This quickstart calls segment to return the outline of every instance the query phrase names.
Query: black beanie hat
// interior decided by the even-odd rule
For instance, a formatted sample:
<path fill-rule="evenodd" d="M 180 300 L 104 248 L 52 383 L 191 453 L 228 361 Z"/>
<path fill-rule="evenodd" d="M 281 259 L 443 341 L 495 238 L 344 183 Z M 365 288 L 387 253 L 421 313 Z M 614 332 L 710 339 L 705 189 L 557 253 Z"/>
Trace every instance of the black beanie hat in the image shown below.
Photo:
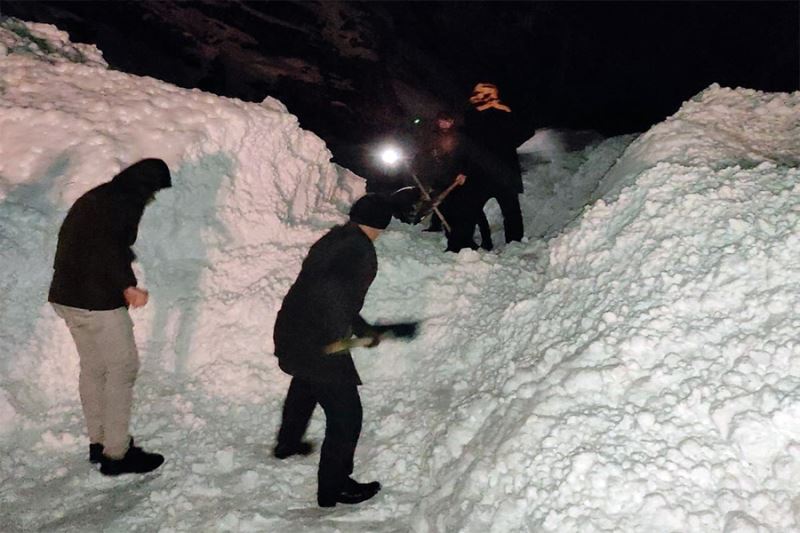
<path fill-rule="evenodd" d="M 350 221 L 359 224 L 382 230 L 388 226 L 392 217 L 392 207 L 389 201 L 385 197 L 375 193 L 369 193 L 357 200 L 352 206 L 349 213 Z"/>

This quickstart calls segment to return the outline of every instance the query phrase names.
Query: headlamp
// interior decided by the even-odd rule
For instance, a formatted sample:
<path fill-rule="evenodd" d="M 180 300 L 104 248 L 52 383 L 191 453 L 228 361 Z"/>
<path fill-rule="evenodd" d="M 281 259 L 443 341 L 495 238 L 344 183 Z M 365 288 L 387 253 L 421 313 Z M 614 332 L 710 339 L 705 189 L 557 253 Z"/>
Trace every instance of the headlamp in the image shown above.
<path fill-rule="evenodd" d="M 398 165 L 403 158 L 403 153 L 397 146 L 391 145 L 387 145 L 379 149 L 378 156 L 381 163 L 388 167 L 392 168 Z"/>

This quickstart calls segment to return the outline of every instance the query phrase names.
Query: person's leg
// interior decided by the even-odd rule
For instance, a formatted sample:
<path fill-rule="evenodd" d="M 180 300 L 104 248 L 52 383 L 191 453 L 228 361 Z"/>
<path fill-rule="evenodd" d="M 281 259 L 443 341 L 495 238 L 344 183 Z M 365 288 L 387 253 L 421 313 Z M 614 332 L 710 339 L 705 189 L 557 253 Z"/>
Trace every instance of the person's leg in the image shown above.
<path fill-rule="evenodd" d="M 475 249 L 477 246 L 473 238 L 475 224 L 461 219 L 455 219 L 451 227 L 451 232 L 447 233 L 447 244 L 446 251 L 454 252 L 458 253 L 461 249 L 468 248 Z"/>
<path fill-rule="evenodd" d="M 305 455 L 311 451 L 310 445 L 302 443 L 302 439 L 307 429 L 317 402 L 314 392 L 313 384 L 297 378 L 292 378 L 283 407 L 281 426 L 278 433 L 276 446 L 274 450 L 274 455 L 279 458 L 284 458 L 298 454 Z"/>
<path fill-rule="evenodd" d="M 356 385 L 320 384 L 318 388 L 318 400 L 325 412 L 326 418 L 325 440 L 322 447 L 318 475 L 318 502 L 322 505 L 330 505 L 335 503 L 353 469 L 353 460 L 362 425 L 362 406 Z"/>
<path fill-rule="evenodd" d="M 518 193 L 512 190 L 501 189 L 496 192 L 495 197 L 497 200 L 503 216 L 505 238 L 506 242 L 519 241 L 523 238 L 523 222 Z"/>
<path fill-rule="evenodd" d="M 429 227 L 422 231 L 431 232 L 442 232 L 442 225 L 441 220 L 438 215 L 434 211 L 431 216 Z"/>
<path fill-rule="evenodd" d="M 465 185 L 454 191 L 449 197 L 443 213 L 451 227 L 451 231 L 447 233 L 447 251 L 457 252 L 464 248 L 477 249 L 474 239 L 474 230 L 482 213 L 483 206 L 488 198 L 483 190 L 476 186 L 469 186 Z"/>
<path fill-rule="evenodd" d="M 103 425 L 105 437 L 103 453 L 100 459 L 100 472 L 105 475 L 112 476 L 129 473 L 146 473 L 154 470 L 164 463 L 164 457 L 159 454 L 146 452 L 138 446 L 134 446 L 129 431 L 129 426 L 132 408 L 133 388 L 139 369 L 139 358 L 133 331 L 133 324 L 127 309 L 122 307 L 108 311 L 98 311 L 101 317 L 101 328 L 96 338 L 97 346 L 103 348 L 103 354 L 107 371 L 104 394 L 103 415 Z"/>
<path fill-rule="evenodd" d="M 74 341 L 79 355 L 79 392 L 86 425 L 89 436 L 90 444 L 104 444 L 103 419 L 103 403 L 106 374 L 106 369 L 104 359 L 102 355 L 102 346 L 98 346 L 96 339 L 100 327 L 97 318 L 96 312 L 56 304 L 52 304 L 55 311 L 66 323 Z"/>
<path fill-rule="evenodd" d="M 123 307 L 108 311 L 98 311 L 102 319 L 99 330 L 95 338 L 98 347 L 103 347 L 103 353 L 106 369 L 106 378 L 103 403 L 104 455 L 112 459 L 119 459 L 126 455 L 130 441 L 129 425 L 132 411 L 133 388 L 139 369 L 139 358 L 133 331 L 133 324 L 127 309 Z"/>

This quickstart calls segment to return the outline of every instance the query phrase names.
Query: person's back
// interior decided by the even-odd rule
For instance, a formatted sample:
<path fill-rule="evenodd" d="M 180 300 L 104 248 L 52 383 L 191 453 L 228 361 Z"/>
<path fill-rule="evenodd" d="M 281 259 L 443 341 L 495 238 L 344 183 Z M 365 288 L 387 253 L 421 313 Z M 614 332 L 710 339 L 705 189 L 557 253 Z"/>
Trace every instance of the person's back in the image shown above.
<path fill-rule="evenodd" d="M 48 297 L 48 301 L 78 308 L 93 310 L 108 310 L 128 305 L 122 292 L 127 288 L 136 285 L 136 279 L 131 268 L 135 256 L 131 248 L 137 238 L 138 226 L 146 206 L 157 190 L 171 186 L 169 171 L 163 161 L 156 159 L 144 159 L 126 168 L 111 180 L 84 193 L 71 207 L 60 228 L 53 268 L 54 272 Z"/>
<path fill-rule="evenodd" d="M 100 310 L 112 309 L 126 305 L 123 295 L 124 289 L 136 284 L 129 264 L 135 259 L 130 247 L 135 241 L 137 227 L 145 206 L 144 202 L 129 201 L 124 192 L 109 182 L 92 189 L 79 198 L 70 209 L 61 227 L 54 262 L 54 273 L 49 294 L 49 301 L 83 309 Z"/>
<path fill-rule="evenodd" d="M 523 191 L 519 161 L 516 150 L 513 120 L 511 112 L 493 107 L 488 107 L 482 110 L 478 107 L 473 107 L 465 113 L 465 138 L 469 145 L 473 173 L 477 173 L 486 178 L 488 187 L 499 186 L 519 193 Z"/>
<path fill-rule="evenodd" d="M 350 337 L 352 325 L 362 306 L 368 288 L 377 273 L 377 259 L 373 244 L 358 226 L 352 223 L 334 227 L 311 247 L 296 280 L 289 290 L 277 315 L 274 331 L 275 353 L 279 359 L 281 368 L 290 374 L 317 381 L 337 381 L 361 383 L 349 354 L 333 356 L 323 354 L 323 347 L 338 339 Z"/>
<path fill-rule="evenodd" d="M 465 116 L 465 134 L 468 145 L 467 149 L 470 156 L 468 173 L 476 179 L 485 190 L 483 204 L 490 198 L 496 198 L 503 214 L 505 237 L 506 242 L 519 241 L 523 236 L 523 222 L 518 195 L 523 192 L 523 186 L 520 167 L 516 149 L 515 131 L 510 107 L 500 101 L 498 87 L 489 83 L 479 83 L 475 87 L 469 100 L 471 107 Z"/>

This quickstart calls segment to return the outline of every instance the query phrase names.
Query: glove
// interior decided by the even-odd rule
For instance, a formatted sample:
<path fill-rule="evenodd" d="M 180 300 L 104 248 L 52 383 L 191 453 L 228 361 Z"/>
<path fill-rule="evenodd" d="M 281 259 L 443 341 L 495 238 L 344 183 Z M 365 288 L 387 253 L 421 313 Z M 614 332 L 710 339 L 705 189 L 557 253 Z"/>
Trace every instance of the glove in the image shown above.
<path fill-rule="evenodd" d="M 390 336 L 396 338 L 412 339 L 418 334 L 418 322 L 407 322 L 405 323 L 401 323 L 385 325 L 377 325 L 373 326 L 374 330 L 377 332 L 379 337 L 385 338 Z"/>

